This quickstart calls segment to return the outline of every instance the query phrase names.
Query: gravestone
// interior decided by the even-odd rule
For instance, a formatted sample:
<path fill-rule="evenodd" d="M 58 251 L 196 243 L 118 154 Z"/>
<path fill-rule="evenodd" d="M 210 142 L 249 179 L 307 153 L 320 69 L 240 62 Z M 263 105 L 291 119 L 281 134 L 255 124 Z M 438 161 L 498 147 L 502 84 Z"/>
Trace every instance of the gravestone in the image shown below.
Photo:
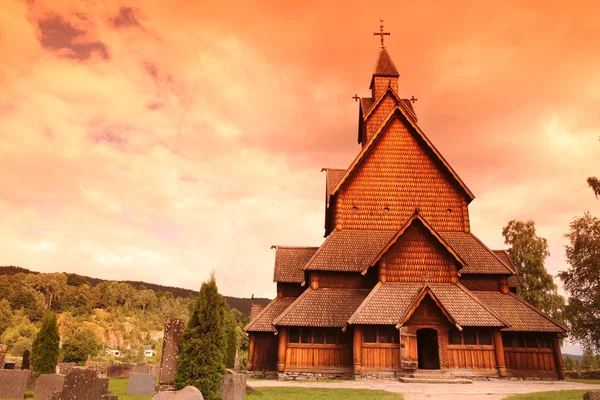
<path fill-rule="evenodd" d="M 54 392 L 62 392 L 64 383 L 65 377 L 64 375 L 52 374 L 42 374 L 36 379 L 34 393 L 34 400 L 51 400 L 52 396 Z"/>
<path fill-rule="evenodd" d="M 134 366 L 131 371 L 131 374 L 135 373 L 140 374 L 150 374 L 152 369 L 150 366 L 146 365 L 136 365 L 138 366 Z"/>
<path fill-rule="evenodd" d="M 191 386 L 187 386 L 179 391 L 174 391 L 160 392 L 153 396 L 151 400 L 204 400 L 202 393 L 195 387 Z"/>
<path fill-rule="evenodd" d="M 81 367 L 74 367 L 71 371 L 65 378 L 62 392 L 60 396 L 60 400 L 101 400 L 102 396 L 108 393 L 108 386 L 109 380 L 106 376 L 100 375 L 94 370 Z"/>
<path fill-rule="evenodd" d="M 21 366 L 21 370 L 26 370 L 30 369 L 30 360 L 29 362 L 30 354 L 30 350 L 25 350 L 23 354 L 22 364 Z"/>
<path fill-rule="evenodd" d="M 4 344 L 0 344 L 0 369 L 4 369 L 5 357 L 6 357 L 7 349 L 8 346 Z"/>
<path fill-rule="evenodd" d="M 184 320 L 177 318 L 169 318 L 165 324 L 163 343 L 163 348 L 160 367 L 159 378 L 159 384 L 163 389 L 173 385 L 175 381 L 175 375 L 180 354 L 180 336 L 184 329 Z"/>
<path fill-rule="evenodd" d="M 27 384 L 29 379 L 30 371 L 10 370 L 2 369 L 4 370 L 0 370 L 0 399 L 23 399 L 27 388 Z"/>
<path fill-rule="evenodd" d="M 600 391 L 596 391 L 598 392 L 589 392 L 584 394 L 583 399 L 586 400 L 600 400 Z"/>
<path fill-rule="evenodd" d="M 149 396 L 153 395 L 156 383 L 156 376 L 152 374 L 146 373 L 131 373 L 129 377 L 128 386 L 128 390 L 127 394 L 132 395 Z"/>
<path fill-rule="evenodd" d="M 125 364 L 113 364 L 108 366 L 107 373 L 108 378 L 128 378 L 130 373 L 132 372 L 133 364 L 123 363 Z"/>
<path fill-rule="evenodd" d="M 236 371 L 240 371 L 240 363 L 239 354 L 239 350 L 237 347 L 236 350 L 234 362 L 234 370 Z"/>
<path fill-rule="evenodd" d="M 245 374 L 227 374 L 223 376 L 221 381 L 220 390 L 223 400 L 244 400 L 246 396 L 246 382 L 247 378 Z"/>

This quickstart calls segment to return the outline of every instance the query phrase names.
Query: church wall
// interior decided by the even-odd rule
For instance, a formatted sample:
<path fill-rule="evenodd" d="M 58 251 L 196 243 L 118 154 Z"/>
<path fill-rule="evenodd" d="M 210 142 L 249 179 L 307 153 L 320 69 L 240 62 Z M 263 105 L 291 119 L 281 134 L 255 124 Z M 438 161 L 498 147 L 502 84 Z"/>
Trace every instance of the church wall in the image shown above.
<path fill-rule="evenodd" d="M 500 276 L 496 275 L 462 275 L 459 280 L 467 289 L 477 291 L 499 291 L 500 289 L 499 284 Z"/>
<path fill-rule="evenodd" d="M 252 354 L 249 354 L 252 365 L 252 371 L 275 371 L 277 358 L 278 337 L 270 332 L 261 333 L 257 332 L 250 333 L 253 344 Z"/>
<path fill-rule="evenodd" d="M 376 107 L 371 113 L 366 121 L 366 140 L 363 141 L 363 146 L 368 141 L 379 128 L 384 120 L 390 113 L 397 104 L 396 99 L 392 95 L 388 93 Z"/>
<path fill-rule="evenodd" d="M 552 336 L 548 334 L 524 333 L 503 333 L 502 337 L 504 345 L 505 362 L 509 375 L 514 376 L 544 376 L 556 378 L 556 370 L 555 357 L 552 345 Z"/>
<path fill-rule="evenodd" d="M 300 283 L 287 283 L 277 282 L 277 293 L 279 297 L 299 297 L 306 289 L 306 287 L 302 287 Z"/>
<path fill-rule="evenodd" d="M 398 92 L 398 78 L 396 77 L 375 76 L 373 79 L 372 93 L 372 97 L 374 101 L 375 101 L 381 97 L 383 93 L 388 89 L 388 85 L 391 86 L 394 91 Z"/>
<path fill-rule="evenodd" d="M 382 136 L 340 190 L 336 200 L 335 227 L 339 229 L 399 229 L 418 208 L 425 219 L 438 231 L 465 231 L 463 203 L 464 197 L 451 179 L 432 158 L 403 122 L 394 118 Z"/>
<path fill-rule="evenodd" d="M 347 273 L 323 271 L 310 271 L 310 279 L 311 283 L 316 280 L 318 281 L 318 287 L 323 288 L 345 288 L 354 289 L 369 288 L 374 286 L 374 283 L 370 283 L 365 277 L 359 273 Z"/>
<path fill-rule="evenodd" d="M 353 364 L 352 341 L 353 333 L 351 329 L 344 333 L 340 328 L 315 328 L 305 327 L 303 328 L 290 328 L 285 358 L 285 372 L 312 372 L 333 373 L 337 372 L 344 373 L 351 373 Z"/>
<path fill-rule="evenodd" d="M 431 234 L 426 228 L 419 223 L 415 223 L 406 229 L 404 233 L 382 258 L 380 262 L 380 269 L 385 272 L 386 282 L 445 282 L 449 283 L 457 280 L 457 274 L 456 261 L 448 252 Z"/>

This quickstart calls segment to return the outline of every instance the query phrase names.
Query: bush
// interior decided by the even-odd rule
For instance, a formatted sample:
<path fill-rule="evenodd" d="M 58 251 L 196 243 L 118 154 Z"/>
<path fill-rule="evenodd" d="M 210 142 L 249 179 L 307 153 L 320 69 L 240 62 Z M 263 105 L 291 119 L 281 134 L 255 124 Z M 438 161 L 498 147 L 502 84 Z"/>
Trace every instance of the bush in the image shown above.
<path fill-rule="evenodd" d="M 86 361 L 88 355 L 95 356 L 101 348 L 100 342 L 94 329 L 86 326 L 79 329 L 69 336 L 64 342 L 62 347 L 63 353 L 63 362 L 70 362 L 81 363 Z"/>
<path fill-rule="evenodd" d="M 33 341 L 30 362 L 32 371 L 38 374 L 54 374 L 56 371 L 56 366 L 58 362 L 60 337 L 58 332 L 57 319 L 55 314 L 51 312 L 46 312 L 42 320 L 42 325 L 40 330 Z"/>
<path fill-rule="evenodd" d="M 181 337 L 181 352 L 176 374 L 175 385 L 178 390 L 189 385 L 197 387 L 202 393 L 206 400 L 221 400 L 221 395 L 219 390 L 222 377 L 225 372 L 223 350 L 225 346 L 225 331 L 224 320 L 226 309 L 225 299 L 219 294 L 214 275 L 211 275 L 210 280 L 202 284 L 199 296 L 196 301 L 189 321 Z"/>

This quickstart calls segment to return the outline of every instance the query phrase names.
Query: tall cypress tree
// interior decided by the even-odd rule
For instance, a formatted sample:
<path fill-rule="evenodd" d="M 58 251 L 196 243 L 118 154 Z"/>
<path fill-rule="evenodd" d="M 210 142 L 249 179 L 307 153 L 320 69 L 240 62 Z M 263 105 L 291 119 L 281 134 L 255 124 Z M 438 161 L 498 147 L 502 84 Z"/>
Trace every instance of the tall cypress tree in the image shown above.
<path fill-rule="evenodd" d="M 237 346 L 237 335 L 236 326 L 229 326 L 229 330 L 227 333 L 227 348 L 225 358 L 225 364 L 227 368 L 233 368 L 235 363 L 235 357 Z"/>
<path fill-rule="evenodd" d="M 42 320 L 42 326 L 33 342 L 30 360 L 31 370 L 38 374 L 54 374 L 56 371 L 56 366 L 58 362 L 60 337 L 59 334 L 56 315 L 52 312 L 46 312 Z"/>
<path fill-rule="evenodd" d="M 176 388 L 180 389 L 186 386 L 194 386 L 200 390 L 205 400 L 218 400 L 222 398 L 219 390 L 222 377 L 225 372 L 224 360 L 225 338 L 225 326 L 224 322 L 226 309 L 225 299 L 219 294 L 214 275 L 212 273 L 209 281 L 203 283 L 199 295 L 195 303 L 193 311 L 181 337 L 181 352 L 176 373 L 175 384 Z"/>

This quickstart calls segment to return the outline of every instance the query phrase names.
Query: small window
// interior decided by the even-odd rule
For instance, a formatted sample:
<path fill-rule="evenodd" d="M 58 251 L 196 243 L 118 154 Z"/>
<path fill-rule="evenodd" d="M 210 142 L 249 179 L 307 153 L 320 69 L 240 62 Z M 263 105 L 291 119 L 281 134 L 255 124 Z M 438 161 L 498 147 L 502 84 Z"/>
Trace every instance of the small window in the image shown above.
<path fill-rule="evenodd" d="M 311 343 L 311 333 L 310 329 L 303 329 L 301 332 L 301 343 Z"/>
<path fill-rule="evenodd" d="M 482 345 L 490 345 L 492 344 L 492 340 L 491 335 L 489 330 L 482 330 L 480 331 L 479 332 L 479 344 Z"/>
<path fill-rule="evenodd" d="M 353 206 L 353 211 L 358 211 L 358 207 L 357 206 Z"/>
<path fill-rule="evenodd" d="M 376 343 L 376 339 L 377 337 L 376 332 L 376 328 L 374 327 L 365 327 L 363 331 L 363 339 L 364 343 Z"/>
<path fill-rule="evenodd" d="M 338 343 L 341 344 L 347 344 L 352 343 L 352 336 L 346 332 L 345 333 L 340 331 L 338 331 Z"/>
<path fill-rule="evenodd" d="M 516 343 L 517 341 L 517 346 L 514 346 L 520 348 L 525 348 L 525 337 L 521 335 L 515 335 Z"/>
<path fill-rule="evenodd" d="M 313 343 L 316 344 L 324 344 L 325 337 L 324 336 L 324 331 L 321 329 L 315 329 L 313 333 Z"/>
<path fill-rule="evenodd" d="M 454 328 L 450 330 L 449 335 L 449 344 L 454 345 L 460 345 L 461 343 L 461 333 L 455 328 Z"/>
<path fill-rule="evenodd" d="M 512 348 L 513 344 L 512 343 L 512 336 L 509 334 L 504 333 L 502 336 L 503 346 L 506 348 Z"/>
<path fill-rule="evenodd" d="M 536 337 L 531 335 L 528 335 L 526 338 L 526 347 L 529 348 L 536 348 L 538 347 Z"/>
<path fill-rule="evenodd" d="M 378 331 L 379 344 L 380 343 L 392 343 L 393 339 L 393 334 L 392 329 L 394 328 L 386 327 L 380 327 Z"/>
<path fill-rule="evenodd" d="M 385 213 L 389 213 L 390 210 L 389 207 L 385 207 L 384 210 Z"/>
<path fill-rule="evenodd" d="M 327 330 L 326 331 L 326 343 L 329 344 L 337 344 L 337 338 L 335 330 L 329 329 Z"/>
<path fill-rule="evenodd" d="M 290 329 L 288 340 L 289 343 L 298 343 L 299 341 L 299 331 L 297 328 L 294 328 Z"/>
<path fill-rule="evenodd" d="M 546 349 L 551 348 L 551 343 L 548 337 L 546 336 L 539 336 L 538 339 L 539 347 L 542 348 Z"/>
<path fill-rule="evenodd" d="M 464 345 L 475 345 L 477 344 L 476 335 L 476 331 L 472 329 L 466 329 L 463 331 Z"/>

